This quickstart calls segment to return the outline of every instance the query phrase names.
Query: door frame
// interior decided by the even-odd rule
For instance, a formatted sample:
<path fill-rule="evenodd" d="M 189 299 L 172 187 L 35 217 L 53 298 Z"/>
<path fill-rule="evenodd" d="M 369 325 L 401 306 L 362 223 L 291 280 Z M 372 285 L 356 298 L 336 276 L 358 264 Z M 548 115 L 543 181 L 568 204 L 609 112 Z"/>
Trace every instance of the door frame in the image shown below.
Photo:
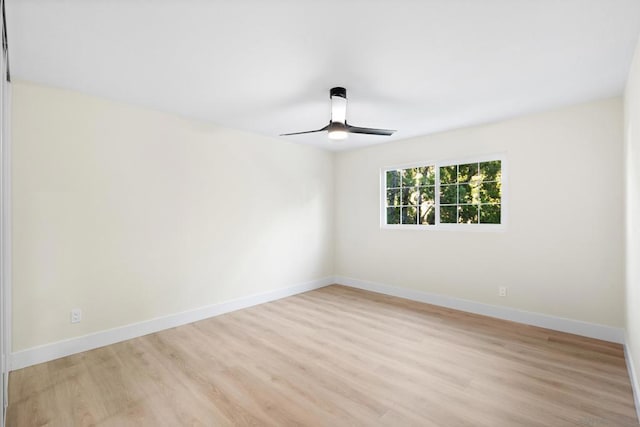
<path fill-rule="evenodd" d="M 0 11 L 2 15 L 0 21 L 0 34 L 2 38 L 2 43 L 0 55 L 0 314 L 0 348 L 1 370 L 0 404 L 1 408 L 0 427 L 5 427 L 6 413 L 8 403 L 8 385 L 10 366 L 11 342 L 11 237 L 11 160 L 10 127 L 11 93 L 9 71 L 8 44 L 6 32 L 5 0 L 0 0 Z"/>
<path fill-rule="evenodd" d="M 0 143 L 0 230 L 0 310 L 2 314 L 0 318 L 0 341 L 2 364 L 2 388 L 0 392 L 2 399 L 2 416 L 0 427 L 4 427 L 5 416 L 8 403 L 8 384 L 10 368 L 11 338 L 11 267 L 12 263 L 11 258 L 11 162 L 10 137 L 10 102 L 11 96 L 10 83 L 3 79 L 0 85 L 1 96 Z"/>

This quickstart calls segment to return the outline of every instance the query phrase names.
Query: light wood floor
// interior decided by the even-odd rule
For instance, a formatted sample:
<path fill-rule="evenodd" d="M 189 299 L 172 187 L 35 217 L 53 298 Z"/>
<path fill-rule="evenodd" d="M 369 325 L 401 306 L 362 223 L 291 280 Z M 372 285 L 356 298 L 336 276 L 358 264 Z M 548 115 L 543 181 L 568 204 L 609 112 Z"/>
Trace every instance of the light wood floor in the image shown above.
<path fill-rule="evenodd" d="M 329 287 L 20 370 L 11 373 L 8 426 L 213 426 L 236 425 L 277 426 L 297 425 L 314 426 L 368 425 L 409 426 L 538 426 L 542 427 L 567 426 L 610 427 L 638 426 L 622 346 L 478 316 L 339 286 Z"/>

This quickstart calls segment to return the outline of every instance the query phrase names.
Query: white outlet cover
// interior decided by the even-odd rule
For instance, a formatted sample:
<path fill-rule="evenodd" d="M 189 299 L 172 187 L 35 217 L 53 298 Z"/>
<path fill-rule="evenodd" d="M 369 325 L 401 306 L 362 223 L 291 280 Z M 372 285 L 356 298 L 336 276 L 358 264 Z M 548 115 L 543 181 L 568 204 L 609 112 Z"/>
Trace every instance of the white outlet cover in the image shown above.
<path fill-rule="evenodd" d="M 77 308 L 71 310 L 71 323 L 77 323 L 81 321 L 82 319 L 82 313 L 81 309 Z"/>

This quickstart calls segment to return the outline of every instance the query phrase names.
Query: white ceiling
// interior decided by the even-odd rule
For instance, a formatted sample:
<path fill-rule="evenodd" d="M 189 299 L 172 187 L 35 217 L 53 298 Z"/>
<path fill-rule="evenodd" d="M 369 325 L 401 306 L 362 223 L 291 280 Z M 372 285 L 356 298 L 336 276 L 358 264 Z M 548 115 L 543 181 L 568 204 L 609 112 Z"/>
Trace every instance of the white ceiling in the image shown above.
<path fill-rule="evenodd" d="M 329 121 L 329 87 L 341 85 L 347 88 L 349 101 L 348 120 L 352 125 L 399 129 L 393 137 L 351 135 L 347 141 L 331 141 L 323 134 L 289 137 L 285 139 L 332 149 L 352 148 L 496 120 L 578 102 L 621 94 L 640 29 L 640 0 L 324 0 L 7 0 L 7 21 L 12 77 L 132 103 L 270 136 L 322 127 Z"/>

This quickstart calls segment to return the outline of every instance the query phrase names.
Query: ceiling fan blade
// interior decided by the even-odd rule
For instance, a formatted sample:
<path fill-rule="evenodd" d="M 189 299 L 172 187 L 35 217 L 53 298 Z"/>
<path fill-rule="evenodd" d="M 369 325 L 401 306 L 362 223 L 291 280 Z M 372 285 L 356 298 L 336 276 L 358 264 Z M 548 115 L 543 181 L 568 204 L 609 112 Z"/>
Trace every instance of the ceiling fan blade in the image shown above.
<path fill-rule="evenodd" d="M 292 133 L 280 134 L 280 136 L 286 136 L 297 135 L 314 133 L 326 131 L 328 129 L 329 125 L 326 126 L 320 129 L 316 130 L 307 131 L 297 132 Z"/>
<path fill-rule="evenodd" d="M 347 132 L 351 133 L 362 134 L 374 135 L 387 136 L 391 136 L 396 130 L 380 129 L 353 126 L 346 124 Z"/>

